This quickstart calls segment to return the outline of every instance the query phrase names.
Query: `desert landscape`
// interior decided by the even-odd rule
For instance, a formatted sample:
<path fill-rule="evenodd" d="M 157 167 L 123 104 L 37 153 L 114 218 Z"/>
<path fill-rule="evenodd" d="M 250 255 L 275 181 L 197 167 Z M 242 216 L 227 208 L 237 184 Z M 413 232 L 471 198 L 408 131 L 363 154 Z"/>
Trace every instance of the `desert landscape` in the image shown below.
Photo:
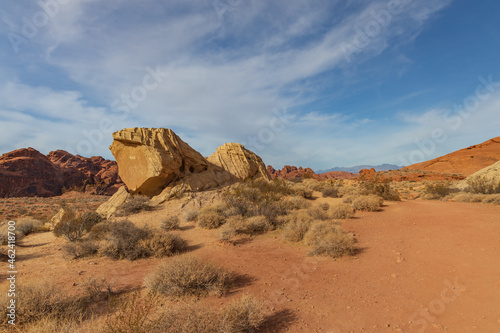
<path fill-rule="evenodd" d="M 500 22 L 500 1 L 434 0 L 366 0 L 362 1 L 246 0 L 4 0 L 0 9 L 0 333 L 496 333 L 500 333 Z"/>
<path fill-rule="evenodd" d="M 423 164 L 390 171 L 363 170 L 357 175 L 343 171 L 318 174 L 308 168 L 287 166 L 278 172 L 237 142 L 224 144 L 206 159 L 169 129 L 132 128 L 114 132 L 111 150 L 117 162 L 93 158 L 97 165 L 86 162 L 85 158 L 60 152 L 56 161 L 29 148 L 0 156 L 0 176 L 10 180 L 1 184 L 2 238 L 2 301 L 5 314 L 2 321 L 4 329 L 25 332 L 421 332 L 497 332 L 500 328 L 500 250 L 500 136 Z M 15 315 L 9 318 L 9 287 L 16 292 Z M 456 167 L 447 173 L 445 163 Z M 15 281 L 8 272 L 15 268 Z M 14 317 L 17 325 L 8 325 Z M 42 167 L 53 171 L 36 171 Z"/>

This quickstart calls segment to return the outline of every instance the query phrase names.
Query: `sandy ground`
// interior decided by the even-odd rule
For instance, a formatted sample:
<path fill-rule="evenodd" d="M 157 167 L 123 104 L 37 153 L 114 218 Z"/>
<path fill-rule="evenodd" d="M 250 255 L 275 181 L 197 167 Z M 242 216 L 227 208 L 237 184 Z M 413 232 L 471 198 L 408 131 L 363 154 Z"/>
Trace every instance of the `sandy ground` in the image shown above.
<path fill-rule="evenodd" d="M 240 275 L 239 284 L 227 298 L 212 298 L 200 300 L 209 306 L 222 304 L 245 293 L 254 295 L 264 302 L 270 318 L 262 332 L 459 332 L 500 333 L 500 206 L 434 201 L 408 201 L 387 204 L 381 212 L 355 214 L 357 218 L 343 222 L 344 228 L 355 233 L 361 250 L 356 256 L 337 259 L 307 256 L 309 248 L 282 242 L 279 232 L 244 239 L 236 246 L 221 244 L 215 241 L 215 232 L 203 230 L 185 225 L 180 235 L 190 242 L 192 253 L 233 270 Z M 64 240 L 57 239 L 50 233 L 28 235 L 22 247 L 18 247 L 18 269 L 21 280 L 38 279 L 52 279 L 68 292 L 76 292 L 83 281 L 92 276 L 105 276 L 116 279 L 116 289 L 129 289 L 141 284 L 145 276 L 159 263 L 168 259 L 148 259 L 133 261 L 114 261 L 104 258 L 92 258 L 69 261 L 63 258 L 61 248 Z M 158 224 L 159 217 L 180 210 L 174 204 L 159 211 L 142 214 L 131 219 Z M 1 272 L 6 272 L 6 266 L 2 264 Z M 1 280 L 5 282 L 5 274 L 0 274 Z"/>

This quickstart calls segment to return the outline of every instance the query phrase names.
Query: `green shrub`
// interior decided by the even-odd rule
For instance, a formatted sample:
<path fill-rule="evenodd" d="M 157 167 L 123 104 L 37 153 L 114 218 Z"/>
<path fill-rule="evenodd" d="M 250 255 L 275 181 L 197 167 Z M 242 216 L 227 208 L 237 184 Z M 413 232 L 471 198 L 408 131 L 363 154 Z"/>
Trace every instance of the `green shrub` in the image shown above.
<path fill-rule="evenodd" d="M 189 295 L 195 295 L 197 296 L 209 294 L 222 295 L 228 292 L 234 281 L 236 275 L 220 267 L 216 266 L 211 263 L 203 261 L 194 256 L 188 255 L 183 255 L 165 263 L 159 266 L 146 278 L 145 283 L 147 287 L 151 292 L 173 297 Z"/>

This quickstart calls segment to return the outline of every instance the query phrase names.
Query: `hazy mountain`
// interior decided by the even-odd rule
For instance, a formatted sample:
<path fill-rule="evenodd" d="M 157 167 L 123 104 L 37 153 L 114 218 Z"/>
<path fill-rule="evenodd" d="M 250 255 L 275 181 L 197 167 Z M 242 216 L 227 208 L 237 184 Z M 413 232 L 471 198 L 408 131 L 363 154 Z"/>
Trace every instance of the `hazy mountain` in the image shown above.
<path fill-rule="evenodd" d="M 365 169 L 369 169 L 373 168 L 377 171 L 397 170 L 402 168 L 402 166 L 393 165 L 389 164 L 384 164 L 376 166 L 367 165 L 363 165 L 348 167 L 336 167 L 326 170 L 319 170 L 315 172 L 318 174 L 334 171 L 342 171 L 354 173 L 359 173 L 360 170 Z"/>

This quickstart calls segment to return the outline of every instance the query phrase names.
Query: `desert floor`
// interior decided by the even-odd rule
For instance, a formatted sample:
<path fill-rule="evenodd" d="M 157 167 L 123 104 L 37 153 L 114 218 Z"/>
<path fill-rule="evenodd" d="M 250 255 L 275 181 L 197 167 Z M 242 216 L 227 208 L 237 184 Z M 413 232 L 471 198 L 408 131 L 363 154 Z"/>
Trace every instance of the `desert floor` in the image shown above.
<path fill-rule="evenodd" d="M 278 230 L 261 236 L 244 238 L 236 245 L 222 244 L 216 240 L 216 231 L 201 230 L 193 224 L 184 223 L 180 235 L 189 241 L 192 253 L 232 270 L 240 275 L 238 286 L 226 297 L 200 299 L 208 306 L 219 306 L 248 292 L 263 301 L 270 317 L 262 331 L 269 332 L 469 332 L 491 333 L 500 332 L 500 206 L 436 201 L 413 200 L 387 203 L 381 212 L 357 212 L 355 218 L 343 222 L 344 229 L 354 232 L 359 242 L 360 252 L 354 257 L 346 257 L 336 260 L 324 257 L 309 257 L 307 247 L 284 243 Z M 116 280 L 115 289 L 128 290 L 141 285 L 145 276 L 160 262 L 171 259 L 143 259 L 131 262 L 126 260 L 118 261 L 97 257 L 69 261 L 63 257 L 61 248 L 64 241 L 47 232 L 28 235 L 18 250 L 17 267 L 21 280 L 45 279 L 55 281 L 69 293 L 76 292 L 82 280 L 92 276 L 102 276 Z M 159 210 L 131 216 L 129 220 L 141 224 L 157 224 L 161 216 L 180 213 L 182 201 L 168 203 Z M 318 198 L 316 202 L 332 202 L 339 199 Z M 5 274 L 1 273 L 1 281 L 5 284 Z M 2 263 L 1 272 L 8 271 Z"/>

